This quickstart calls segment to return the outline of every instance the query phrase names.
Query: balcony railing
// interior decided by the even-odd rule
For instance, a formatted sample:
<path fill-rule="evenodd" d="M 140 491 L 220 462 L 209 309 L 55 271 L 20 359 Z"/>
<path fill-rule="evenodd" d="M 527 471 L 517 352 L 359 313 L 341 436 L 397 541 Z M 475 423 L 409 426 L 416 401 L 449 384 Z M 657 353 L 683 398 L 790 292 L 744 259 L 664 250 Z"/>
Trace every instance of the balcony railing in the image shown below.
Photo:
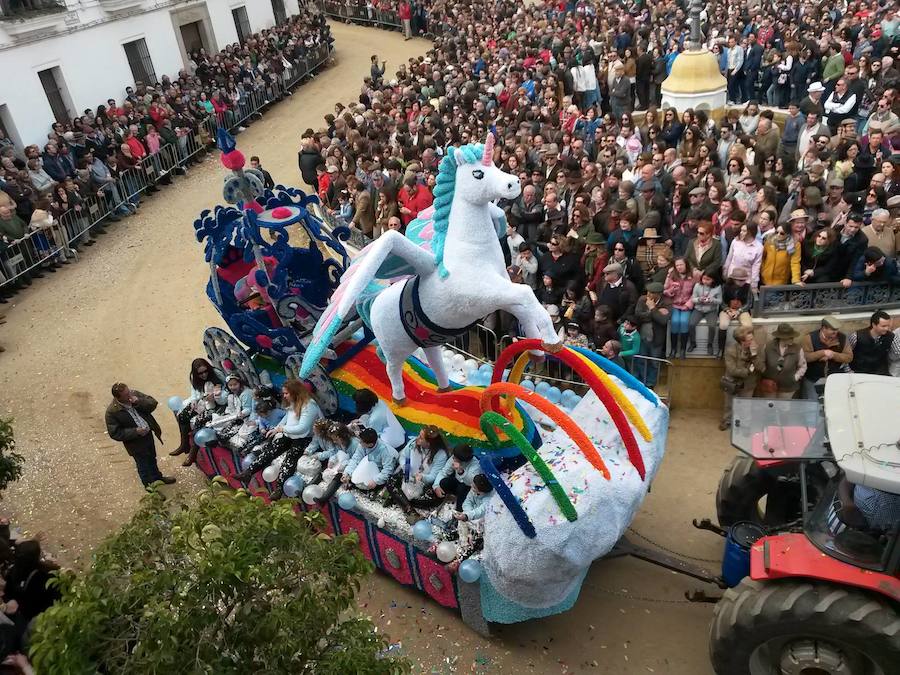
<path fill-rule="evenodd" d="M 754 317 L 769 317 L 790 314 L 810 315 L 849 312 L 900 309 L 900 286 L 877 282 L 854 282 L 851 286 L 846 288 L 839 283 L 810 284 L 803 286 L 790 285 L 760 286 L 759 296 L 754 306 Z"/>
<path fill-rule="evenodd" d="M 61 12 L 67 10 L 66 3 L 62 0 L 0 0 L 0 20 L 18 20 L 27 19 L 45 14 Z"/>

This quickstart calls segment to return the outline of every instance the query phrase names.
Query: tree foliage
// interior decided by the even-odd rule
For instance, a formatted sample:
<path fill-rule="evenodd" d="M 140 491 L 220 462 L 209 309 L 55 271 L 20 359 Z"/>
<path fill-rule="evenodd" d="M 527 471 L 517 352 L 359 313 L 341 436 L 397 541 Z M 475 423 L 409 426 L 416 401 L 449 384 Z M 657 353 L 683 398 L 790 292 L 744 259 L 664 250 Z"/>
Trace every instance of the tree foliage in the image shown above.
<path fill-rule="evenodd" d="M 4 491 L 10 483 L 19 479 L 23 473 L 24 457 L 15 451 L 16 446 L 11 419 L 0 418 L 0 492 Z"/>
<path fill-rule="evenodd" d="M 38 673 L 217 673 L 406 673 L 409 665 L 398 659 L 379 655 L 388 643 L 369 620 L 357 617 L 352 609 L 360 581 L 373 567 L 359 552 L 355 535 L 333 537 L 322 531 L 323 517 L 319 512 L 296 515 L 289 500 L 269 506 L 244 491 L 234 492 L 216 481 L 189 506 L 150 492 L 131 521 L 97 549 L 90 569 L 80 577 L 65 571 L 57 579 L 64 599 L 39 617 L 30 654 Z"/>

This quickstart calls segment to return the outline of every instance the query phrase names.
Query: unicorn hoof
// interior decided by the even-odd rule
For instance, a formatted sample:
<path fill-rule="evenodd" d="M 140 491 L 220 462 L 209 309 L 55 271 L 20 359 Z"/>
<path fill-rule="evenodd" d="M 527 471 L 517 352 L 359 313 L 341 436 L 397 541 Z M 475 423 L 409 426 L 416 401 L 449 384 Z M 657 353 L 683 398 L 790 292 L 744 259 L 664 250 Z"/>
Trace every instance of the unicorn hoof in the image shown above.
<path fill-rule="evenodd" d="M 392 398 L 393 403 L 398 406 L 404 406 L 406 403 L 407 399 L 405 397 L 401 399 Z"/>
<path fill-rule="evenodd" d="M 561 342 L 551 344 L 546 342 L 542 342 L 541 345 L 542 349 L 549 353 L 554 354 L 560 352 L 564 348 L 564 344 Z"/>
<path fill-rule="evenodd" d="M 439 393 L 447 393 L 452 391 L 452 389 L 449 385 L 445 387 L 440 387 L 435 390 Z"/>

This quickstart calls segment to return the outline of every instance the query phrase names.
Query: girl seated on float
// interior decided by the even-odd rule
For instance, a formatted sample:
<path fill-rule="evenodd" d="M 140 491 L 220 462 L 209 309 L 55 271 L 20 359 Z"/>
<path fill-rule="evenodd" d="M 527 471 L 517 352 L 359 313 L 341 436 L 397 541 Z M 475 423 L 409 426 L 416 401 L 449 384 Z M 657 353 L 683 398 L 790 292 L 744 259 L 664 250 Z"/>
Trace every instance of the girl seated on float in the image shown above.
<path fill-rule="evenodd" d="M 341 482 L 348 487 L 351 483 L 357 488 L 367 491 L 375 491 L 384 486 L 396 469 L 398 457 L 397 451 L 386 444 L 372 428 L 365 428 L 358 434 L 359 446 L 352 456 L 341 477 Z"/>
<path fill-rule="evenodd" d="M 264 435 L 271 429 L 275 427 L 282 421 L 286 414 L 285 410 L 279 406 L 275 389 L 269 386 L 261 386 L 254 391 L 254 414 L 252 419 L 256 422 L 259 433 Z"/>
<path fill-rule="evenodd" d="M 282 399 L 287 408 L 287 412 L 281 423 L 267 431 L 266 436 L 268 440 L 264 445 L 258 446 L 259 454 L 247 469 L 235 475 L 238 480 L 245 481 L 261 469 L 268 466 L 278 457 L 284 456 L 276 482 L 279 487 L 272 494 L 273 499 L 281 498 L 283 481 L 294 474 L 297 462 L 312 439 L 312 429 L 315 421 L 323 417 L 320 408 L 311 395 L 306 385 L 298 380 L 287 380 L 282 387 Z"/>
<path fill-rule="evenodd" d="M 190 396 L 185 400 L 182 409 L 175 415 L 180 431 L 180 446 L 168 454 L 175 456 L 192 452 L 183 465 L 188 466 L 192 464 L 196 455 L 196 449 L 191 450 L 190 432 L 202 426 L 211 419 L 212 413 L 225 405 L 227 393 L 224 387 L 226 378 L 205 359 L 197 358 L 192 362 L 189 378 L 191 390 Z"/>
<path fill-rule="evenodd" d="M 430 507 L 439 502 L 435 499 L 431 489 L 438 474 L 447 462 L 448 456 L 446 445 L 441 433 L 435 426 L 429 425 L 422 428 L 418 436 L 410 440 L 400 453 L 397 470 L 386 484 L 387 490 L 392 500 L 400 506 L 406 514 L 412 514 L 414 506 Z"/>
<path fill-rule="evenodd" d="M 385 401 L 379 399 L 370 389 L 360 389 L 353 394 L 358 419 L 351 423 L 352 428 L 358 426 L 360 430 L 367 427 L 374 429 L 387 444 L 394 448 L 399 448 L 406 443 L 406 433 L 394 414 L 387 405 Z"/>
<path fill-rule="evenodd" d="M 460 510 L 471 488 L 473 478 L 482 473 L 480 464 L 474 456 L 473 448 L 467 444 L 460 444 L 453 449 L 452 454 L 436 477 L 435 481 L 438 485 L 434 489 L 434 495 L 440 499 L 444 499 L 448 495 L 454 495 L 456 499 L 456 509 Z"/>
<path fill-rule="evenodd" d="M 454 512 L 453 516 L 458 523 L 457 559 L 447 566 L 451 571 L 455 571 L 460 561 L 468 557 L 483 547 L 484 523 L 485 509 L 493 491 L 493 487 L 485 475 L 479 474 L 473 477 L 471 489 L 462 506 L 462 510 Z"/>
<path fill-rule="evenodd" d="M 252 390 L 247 385 L 239 374 L 232 372 L 227 375 L 226 380 L 227 393 L 225 407 L 220 416 L 213 418 L 211 425 L 218 428 L 217 432 L 220 438 L 228 438 L 236 435 L 246 421 L 252 418 L 255 408 L 255 402 Z"/>
<path fill-rule="evenodd" d="M 323 505 L 333 496 L 342 483 L 341 479 L 349 460 L 360 450 L 360 443 L 348 426 L 338 422 L 322 420 L 323 424 L 321 429 L 317 421 L 314 440 L 307 449 L 307 454 L 323 463 L 322 479 L 329 482 L 322 495 L 315 500 L 318 504 Z"/>

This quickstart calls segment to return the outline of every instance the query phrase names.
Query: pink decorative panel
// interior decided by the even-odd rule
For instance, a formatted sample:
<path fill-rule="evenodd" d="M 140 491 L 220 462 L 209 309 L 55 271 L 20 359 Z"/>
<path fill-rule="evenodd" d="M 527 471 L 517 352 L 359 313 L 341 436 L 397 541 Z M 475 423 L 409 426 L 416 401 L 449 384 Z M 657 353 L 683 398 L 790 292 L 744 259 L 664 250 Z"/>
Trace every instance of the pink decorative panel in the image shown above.
<path fill-rule="evenodd" d="M 382 563 L 381 569 L 389 574 L 402 584 L 407 585 L 413 585 L 414 581 L 406 544 L 393 538 L 376 529 L 375 541 L 379 551 L 379 555 Z"/>

